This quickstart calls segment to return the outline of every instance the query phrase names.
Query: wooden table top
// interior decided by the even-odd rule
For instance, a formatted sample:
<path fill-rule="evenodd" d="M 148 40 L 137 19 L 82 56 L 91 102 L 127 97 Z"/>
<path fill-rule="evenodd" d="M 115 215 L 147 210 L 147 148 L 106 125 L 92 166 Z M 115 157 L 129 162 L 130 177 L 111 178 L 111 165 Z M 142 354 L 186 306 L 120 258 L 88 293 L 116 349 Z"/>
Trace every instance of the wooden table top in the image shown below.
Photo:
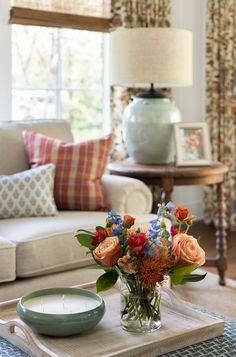
<path fill-rule="evenodd" d="M 126 159 L 128 160 L 119 161 L 108 164 L 108 169 L 111 173 L 125 176 L 138 177 L 143 176 L 147 178 L 164 177 L 169 177 L 182 178 L 180 177 L 188 178 L 186 177 L 192 178 L 205 177 L 219 175 L 224 175 L 228 170 L 227 166 L 219 162 L 213 162 L 208 166 L 188 166 L 178 167 L 173 164 L 164 164 L 156 165 L 138 164 L 130 159 Z"/>

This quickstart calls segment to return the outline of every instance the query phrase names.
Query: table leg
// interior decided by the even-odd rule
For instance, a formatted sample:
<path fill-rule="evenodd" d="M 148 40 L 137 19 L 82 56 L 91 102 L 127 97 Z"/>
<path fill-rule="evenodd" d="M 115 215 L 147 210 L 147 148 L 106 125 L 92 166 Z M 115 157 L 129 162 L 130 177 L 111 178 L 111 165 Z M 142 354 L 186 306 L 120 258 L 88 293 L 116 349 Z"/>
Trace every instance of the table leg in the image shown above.
<path fill-rule="evenodd" d="M 152 213 L 156 214 L 157 213 L 158 205 L 161 201 L 161 188 L 159 186 L 155 185 L 149 185 L 149 187 L 152 193 L 153 201 L 152 209 Z"/>
<path fill-rule="evenodd" d="M 162 198 L 162 202 L 167 203 L 172 200 L 171 199 L 173 190 L 174 182 L 173 177 L 164 177 L 162 180 L 162 186 L 163 190 L 161 198 Z"/>
<path fill-rule="evenodd" d="M 215 220 L 216 228 L 216 250 L 217 252 L 215 260 L 219 275 L 219 284 L 221 285 L 225 285 L 225 272 L 227 268 L 227 251 L 226 228 L 226 219 L 225 221 L 226 215 L 226 209 L 225 198 L 224 194 L 223 183 L 219 183 L 218 185 L 217 183 L 217 197 L 216 218 L 216 222 Z"/>

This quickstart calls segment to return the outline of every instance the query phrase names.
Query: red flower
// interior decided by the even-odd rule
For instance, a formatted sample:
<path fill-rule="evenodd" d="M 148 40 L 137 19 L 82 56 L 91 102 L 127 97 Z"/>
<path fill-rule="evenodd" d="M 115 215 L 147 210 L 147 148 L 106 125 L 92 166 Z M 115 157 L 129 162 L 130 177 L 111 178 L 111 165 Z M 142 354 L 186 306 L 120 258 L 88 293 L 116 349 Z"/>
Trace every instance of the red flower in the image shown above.
<path fill-rule="evenodd" d="M 185 220 L 188 216 L 189 212 L 189 209 L 187 208 L 182 207 L 177 205 L 174 210 L 175 217 L 179 220 L 181 221 Z"/>
<path fill-rule="evenodd" d="M 92 241 L 92 243 L 95 247 L 96 246 L 102 241 L 106 238 L 106 230 L 104 229 L 99 229 L 97 230 L 96 231 L 95 236 Z"/>
<path fill-rule="evenodd" d="M 142 250 L 146 243 L 147 239 L 146 234 L 141 232 L 133 235 L 131 237 L 127 242 L 129 246 L 131 246 L 136 253 L 139 254 L 143 251 Z"/>
<path fill-rule="evenodd" d="M 186 231 L 181 229 L 177 227 L 171 226 L 171 235 L 174 236 L 177 234 L 182 233 L 186 233 Z"/>
<path fill-rule="evenodd" d="M 135 219 L 135 218 L 129 215 L 124 215 L 123 220 L 123 224 L 124 228 L 129 228 L 134 225 Z"/>

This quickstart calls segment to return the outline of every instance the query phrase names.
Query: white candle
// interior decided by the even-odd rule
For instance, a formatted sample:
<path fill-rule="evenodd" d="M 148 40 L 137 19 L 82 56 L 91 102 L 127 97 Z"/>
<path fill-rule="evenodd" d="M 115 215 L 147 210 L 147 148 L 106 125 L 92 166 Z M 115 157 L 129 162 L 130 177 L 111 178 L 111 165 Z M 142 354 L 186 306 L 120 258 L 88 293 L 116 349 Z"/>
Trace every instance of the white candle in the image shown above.
<path fill-rule="evenodd" d="M 23 305 L 28 309 L 36 312 L 52 314 L 65 314 L 78 313 L 88 311 L 93 309 L 100 305 L 100 302 L 96 300 L 86 296 L 82 296 L 71 294 L 51 294 L 53 295 L 48 295 L 32 298 L 24 302 Z"/>

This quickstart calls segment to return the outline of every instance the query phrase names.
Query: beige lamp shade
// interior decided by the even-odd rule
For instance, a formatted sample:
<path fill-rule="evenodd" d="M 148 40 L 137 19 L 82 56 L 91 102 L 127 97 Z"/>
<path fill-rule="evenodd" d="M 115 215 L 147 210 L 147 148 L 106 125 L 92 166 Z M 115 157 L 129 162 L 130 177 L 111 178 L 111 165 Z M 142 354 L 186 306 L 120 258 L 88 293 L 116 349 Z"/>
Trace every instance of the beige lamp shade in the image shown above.
<path fill-rule="evenodd" d="M 155 87 L 164 87 L 187 86 L 192 85 L 192 33 L 188 30 L 173 28 L 135 28 L 133 29 L 118 29 L 110 34 L 110 82 L 114 85 L 125 85 L 151 83 L 155 83 Z"/>

